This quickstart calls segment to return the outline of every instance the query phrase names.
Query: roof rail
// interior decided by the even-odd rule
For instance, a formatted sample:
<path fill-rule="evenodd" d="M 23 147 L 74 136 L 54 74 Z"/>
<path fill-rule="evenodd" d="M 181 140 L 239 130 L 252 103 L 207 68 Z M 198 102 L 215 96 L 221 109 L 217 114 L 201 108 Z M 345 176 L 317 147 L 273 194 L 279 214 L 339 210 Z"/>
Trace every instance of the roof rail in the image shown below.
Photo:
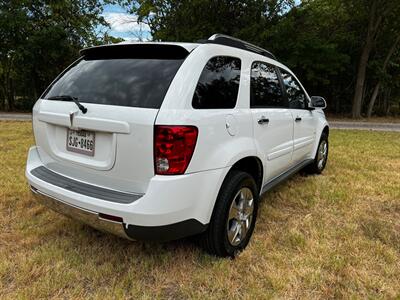
<path fill-rule="evenodd" d="M 276 57 L 270 52 L 260 47 L 245 41 L 226 35 L 222 34 L 213 34 L 209 39 L 204 41 L 206 43 L 210 43 L 223 45 L 241 49 L 244 50 L 259 54 L 267 57 L 276 60 Z"/>

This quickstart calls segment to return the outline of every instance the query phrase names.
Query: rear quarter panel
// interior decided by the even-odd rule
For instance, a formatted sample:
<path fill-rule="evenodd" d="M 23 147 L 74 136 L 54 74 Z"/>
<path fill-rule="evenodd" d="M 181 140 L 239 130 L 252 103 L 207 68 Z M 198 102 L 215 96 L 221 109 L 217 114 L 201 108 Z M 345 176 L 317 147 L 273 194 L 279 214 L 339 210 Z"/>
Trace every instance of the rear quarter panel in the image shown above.
<path fill-rule="evenodd" d="M 198 138 L 193 156 L 186 173 L 190 173 L 227 167 L 232 165 L 237 161 L 246 156 L 255 156 L 256 152 L 253 137 L 252 117 L 249 108 L 249 73 L 247 52 L 232 48 L 216 45 L 206 44 L 198 47 L 187 58 L 176 75 L 167 93 L 156 120 L 156 125 L 195 125 L 199 131 Z M 232 109 L 192 109 L 192 99 L 197 83 L 202 71 L 209 59 L 216 56 L 233 56 L 241 59 L 241 75 L 236 108 Z"/>

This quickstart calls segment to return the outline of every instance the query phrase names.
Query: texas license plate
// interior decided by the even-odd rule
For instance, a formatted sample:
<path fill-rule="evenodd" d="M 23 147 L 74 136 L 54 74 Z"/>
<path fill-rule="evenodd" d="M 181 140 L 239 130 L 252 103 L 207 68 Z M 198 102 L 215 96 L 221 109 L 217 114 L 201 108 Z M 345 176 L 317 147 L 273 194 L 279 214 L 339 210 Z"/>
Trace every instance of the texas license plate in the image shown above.
<path fill-rule="evenodd" d="M 90 156 L 94 156 L 95 146 L 95 132 L 90 131 L 80 130 L 79 131 L 75 130 L 68 129 L 67 132 L 66 149 L 69 151 L 78 153 Z"/>

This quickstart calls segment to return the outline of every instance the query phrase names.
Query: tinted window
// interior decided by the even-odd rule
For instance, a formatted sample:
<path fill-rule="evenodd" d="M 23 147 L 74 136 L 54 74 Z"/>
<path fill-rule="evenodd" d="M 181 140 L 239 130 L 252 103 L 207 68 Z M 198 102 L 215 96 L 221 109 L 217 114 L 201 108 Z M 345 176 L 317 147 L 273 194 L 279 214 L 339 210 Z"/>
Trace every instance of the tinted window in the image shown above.
<path fill-rule="evenodd" d="M 80 61 L 66 72 L 50 89 L 44 98 L 48 98 L 53 96 L 68 95 L 78 98 L 80 102 L 126 106 L 149 108 L 158 108 L 160 107 L 171 82 L 178 69 L 182 63 L 184 59 L 138 59 L 125 58 L 121 59 L 84 59 Z"/>
<path fill-rule="evenodd" d="M 281 72 L 288 99 L 289 105 L 290 108 L 299 109 L 305 109 L 306 107 L 306 96 L 300 85 L 292 75 L 287 72 L 283 70 L 281 70 Z"/>
<path fill-rule="evenodd" d="M 234 108 L 236 104 L 238 93 L 240 78 L 241 63 L 240 59 L 232 57 L 220 56 L 219 57 L 215 57 L 209 60 L 203 70 L 199 79 L 193 98 L 192 104 L 193 108 L 200 109 L 227 108 Z"/>
<path fill-rule="evenodd" d="M 251 107 L 284 107 L 285 103 L 281 87 L 276 71 L 275 67 L 261 62 L 256 62 L 252 64 L 251 77 Z"/>

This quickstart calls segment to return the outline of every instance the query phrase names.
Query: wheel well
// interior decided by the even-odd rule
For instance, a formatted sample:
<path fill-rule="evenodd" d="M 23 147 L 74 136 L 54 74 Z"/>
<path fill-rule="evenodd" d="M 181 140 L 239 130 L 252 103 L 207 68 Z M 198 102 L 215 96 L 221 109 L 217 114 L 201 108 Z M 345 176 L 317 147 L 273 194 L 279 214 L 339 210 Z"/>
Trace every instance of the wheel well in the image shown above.
<path fill-rule="evenodd" d="M 329 136 L 329 127 L 327 126 L 325 126 L 322 132 L 325 133 L 326 133 L 327 136 Z"/>
<path fill-rule="evenodd" d="M 261 190 L 263 177 L 263 168 L 261 160 L 259 158 L 252 156 L 254 157 L 246 157 L 241 159 L 232 166 L 231 170 L 238 170 L 246 172 L 251 175 L 254 179 L 256 183 L 259 190 Z"/>

